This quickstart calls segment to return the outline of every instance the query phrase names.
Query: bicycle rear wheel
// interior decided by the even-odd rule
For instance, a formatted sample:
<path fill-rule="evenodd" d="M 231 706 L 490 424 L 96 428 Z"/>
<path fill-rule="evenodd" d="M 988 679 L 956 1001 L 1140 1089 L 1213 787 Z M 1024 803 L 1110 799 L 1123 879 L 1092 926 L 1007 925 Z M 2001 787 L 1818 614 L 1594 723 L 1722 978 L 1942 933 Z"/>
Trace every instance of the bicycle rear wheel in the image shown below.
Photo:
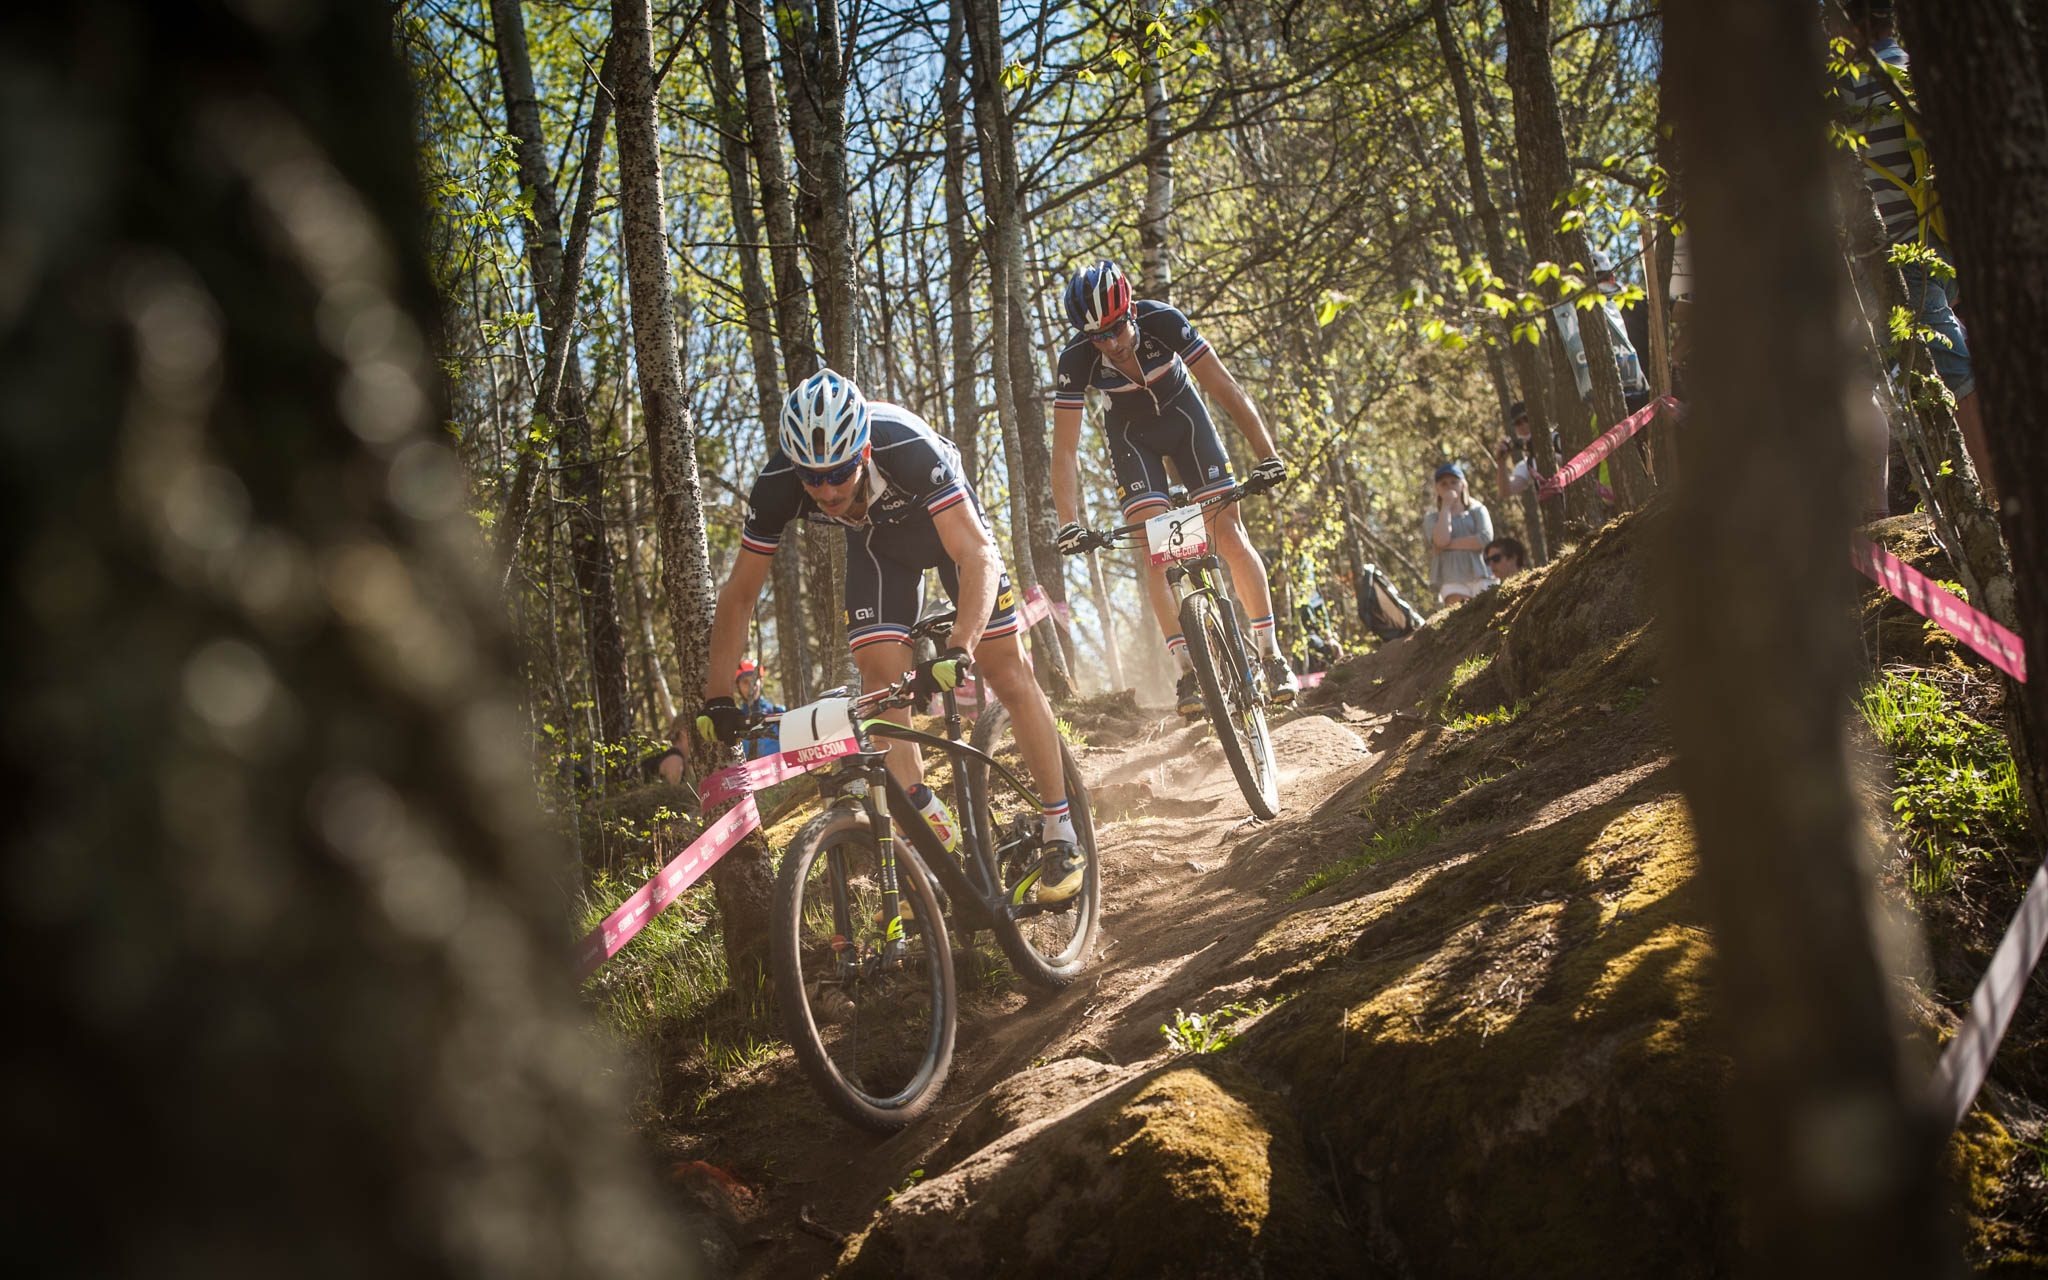
<path fill-rule="evenodd" d="M 1260 693 L 1242 649 L 1241 636 L 1234 639 L 1225 626 L 1218 601 L 1204 591 L 1188 595 L 1182 603 L 1180 620 L 1209 714 L 1225 756 L 1251 811 L 1261 819 L 1273 819 L 1278 813 L 1278 773 Z"/>
<path fill-rule="evenodd" d="M 930 1109 L 949 1073 L 956 1032 L 955 978 L 949 941 L 929 878 L 912 850 L 892 841 L 899 906 L 894 916 L 884 909 L 884 870 L 867 811 L 834 805 L 804 827 L 785 853 L 778 877 L 771 968 L 785 1032 L 806 1075 L 832 1109 L 857 1126 L 883 1133 L 898 1131 Z"/>
<path fill-rule="evenodd" d="M 992 930 L 1017 974 L 1042 989 L 1059 990 L 1071 984 L 1086 968 L 1099 933 L 1102 885 L 1101 864 L 1086 787 L 1066 742 L 1060 744 L 1066 791 L 1078 849 L 1086 865 L 1082 889 L 1064 903 L 1041 907 L 1031 898 L 1039 852 L 1035 838 L 1039 815 L 1026 796 L 986 765 L 963 755 L 975 824 L 973 831 L 981 848 L 988 850 L 998 880 L 1011 895 L 1014 912 L 1001 915 Z M 1010 714 L 1001 703 L 988 702 L 978 717 L 970 743 L 1022 777 L 1028 777 L 1015 743 Z M 1005 832 L 1021 829 L 1027 834 L 1023 841 L 1004 841 Z"/>

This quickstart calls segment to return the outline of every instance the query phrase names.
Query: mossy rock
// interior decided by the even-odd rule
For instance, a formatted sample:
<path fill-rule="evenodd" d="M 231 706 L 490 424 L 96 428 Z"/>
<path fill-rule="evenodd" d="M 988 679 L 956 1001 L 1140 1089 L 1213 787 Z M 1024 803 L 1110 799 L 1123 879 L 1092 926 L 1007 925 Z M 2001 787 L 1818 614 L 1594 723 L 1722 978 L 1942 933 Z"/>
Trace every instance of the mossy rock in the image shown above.
<path fill-rule="evenodd" d="M 1308 976 L 1298 996 L 1265 1018 L 1231 1050 L 1263 1077 L 1285 1081 L 1302 1127 L 1329 1144 L 1342 1202 L 1371 1206 L 1368 1255 L 1389 1267 L 1445 1276 L 1719 1275 L 1734 1266 L 1736 1232 L 1720 1135 L 1728 1063 L 1709 1037 L 1711 946 L 1704 928 L 1690 825 L 1668 777 L 1651 776 L 1631 789 L 1467 852 L 1454 841 L 1417 855 L 1410 868 L 1435 859 L 1439 870 L 1395 883 L 1370 914 L 1329 912 L 1329 925 L 1356 933 L 1327 943 L 1342 959 Z"/>
<path fill-rule="evenodd" d="M 997 1083 L 981 1098 L 925 1166 L 935 1175 L 951 1168 L 974 1153 L 1018 1129 L 1056 1115 L 1134 1074 L 1136 1068 L 1115 1066 L 1082 1056 L 1037 1065 Z"/>
<path fill-rule="evenodd" d="M 1354 1276 L 1360 1272 L 1356 1243 L 1312 1178 L 1299 1132 L 1286 1106 L 1241 1069 L 1213 1057 L 1170 1061 L 1064 1114 L 1028 1125 L 893 1201 L 844 1251 L 838 1274 L 849 1277 L 1149 1277 Z"/>
<path fill-rule="evenodd" d="M 1499 655 L 1492 664 L 1509 700 L 1527 697 L 1589 653 L 1605 651 L 1650 620 L 1651 606 L 1643 585 L 1654 577 L 1644 569 L 1654 563 L 1669 516 L 1662 502 L 1606 524 L 1575 554 L 1544 567 L 1539 576 L 1519 576 L 1502 589 L 1505 594 L 1495 628 L 1502 633 Z"/>

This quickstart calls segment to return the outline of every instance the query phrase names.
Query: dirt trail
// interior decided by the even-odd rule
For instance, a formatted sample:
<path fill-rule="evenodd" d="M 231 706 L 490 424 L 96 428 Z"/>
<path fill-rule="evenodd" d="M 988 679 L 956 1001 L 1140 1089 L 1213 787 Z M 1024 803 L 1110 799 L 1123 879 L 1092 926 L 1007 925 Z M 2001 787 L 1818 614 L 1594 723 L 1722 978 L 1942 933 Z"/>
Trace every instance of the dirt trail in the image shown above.
<path fill-rule="evenodd" d="M 1106 868 L 1104 933 L 1091 973 L 1058 997 L 1027 994 L 1001 966 L 963 978 L 961 1036 L 945 1095 L 925 1121 L 886 1141 L 853 1130 L 826 1111 L 783 1048 L 749 1045 L 748 1066 L 706 1070 L 695 1023 L 663 1047 L 677 1065 L 648 1127 L 662 1136 L 678 1191 L 715 1223 L 713 1273 L 751 1277 L 848 1276 L 1072 1275 L 1719 1275 L 1737 1268 L 1740 1235 L 1725 1153 L 1726 1058 L 1714 1035 L 1712 942 L 1662 708 L 1660 641 L 1639 590 L 1638 553 L 1656 511 L 1611 525 L 1574 554 L 1434 619 L 1421 633 L 1340 665 L 1276 735 L 1283 814 L 1253 822 L 1208 732 L 1154 719 L 1135 731 L 1127 703 L 1083 752 Z M 1953 1146 L 1974 1260 L 2035 1252 L 2047 1191 L 1999 1121 L 1977 1114 Z M 1170 1053 L 1160 1025 L 1234 1005 L 1248 1011 L 1224 1052 Z M 1982 961 L 1916 1002 L 1930 1040 L 1952 1022 Z M 1926 630 L 1904 615 L 1876 628 L 1889 661 Z M 2035 1067 L 2015 1048 L 1999 1088 L 2034 1093 Z M 2028 1119 L 2016 1132 L 2035 1150 L 2045 1129 Z"/>
<path fill-rule="evenodd" d="M 1348 723 L 1309 712 L 1275 727 L 1283 812 L 1273 823 L 1253 820 L 1209 730 L 1160 720 L 1161 731 L 1127 745 L 1089 747 L 1080 759 L 1096 806 L 1106 876 L 1103 932 L 1090 975 L 1055 997 L 1010 990 L 970 997 L 946 1094 L 927 1119 L 894 1137 L 877 1140 L 825 1113 L 785 1051 L 758 1072 L 758 1081 L 725 1097 L 714 1125 L 719 1137 L 682 1150 L 739 1179 L 741 1186 L 697 1195 L 717 1209 L 738 1204 L 736 1273 L 761 1278 L 824 1275 L 840 1253 L 827 1232 L 852 1234 L 942 1145 L 991 1087 L 1036 1062 L 1082 1057 L 1123 1066 L 1158 1055 L 1166 1048 L 1159 1026 L 1200 996 L 1205 1008 L 1219 1000 L 1213 991 L 1281 909 L 1265 895 L 1260 851 L 1292 842 L 1273 838 L 1303 823 L 1329 796 L 1365 771 L 1374 760 L 1361 736 L 1377 719 Z M 718 1182 L 717 1175 L 685 1172 L 685 1181 Z"/>

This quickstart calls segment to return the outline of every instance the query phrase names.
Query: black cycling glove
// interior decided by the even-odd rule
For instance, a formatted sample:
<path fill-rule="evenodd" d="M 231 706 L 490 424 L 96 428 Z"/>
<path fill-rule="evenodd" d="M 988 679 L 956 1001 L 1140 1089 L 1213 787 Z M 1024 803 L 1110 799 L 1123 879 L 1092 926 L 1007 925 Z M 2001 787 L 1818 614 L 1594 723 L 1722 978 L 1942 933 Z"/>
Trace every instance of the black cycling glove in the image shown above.
<path fill-rule="evenodd" d="M 707 700 L 700 708 L 695 720 L 695 727 L 698 737 L 706 743 L 734 744 L 744 737 L 749 718 L 729 697 L 714 697 Z"/>
<path fill-rule="evenodd" d="M 914 673 L 910 691 L 921 700 L 956 688 L 966 677 L 972 666 L 972 660 L 965 650 L 955 647 L 949 649 L 941 656 L 919 665 Z"/>

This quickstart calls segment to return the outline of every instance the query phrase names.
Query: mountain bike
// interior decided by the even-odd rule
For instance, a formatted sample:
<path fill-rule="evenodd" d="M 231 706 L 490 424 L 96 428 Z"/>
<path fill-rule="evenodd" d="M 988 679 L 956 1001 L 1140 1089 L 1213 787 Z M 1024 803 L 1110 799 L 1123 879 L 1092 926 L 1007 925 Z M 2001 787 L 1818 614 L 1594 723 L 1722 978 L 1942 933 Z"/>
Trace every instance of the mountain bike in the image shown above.
<path fill-rule="evenodd" d="M 991 931 L 1020 978 L 1044 990 L 1058 990 L 1074 982 L 1088 963 L 1101 923 L 1101 873 L 1087 793 L 1070 752 L 1060 744 L 1067 794 L 1085 872 L 1081 891 L 1059 903 L 1038 903 L 1034 893 L 1042 868 L 1039 798 L 1010 766 L 963 741 L 964 720 L 952 692 L 942 695 L 943 736 L 872 717 L 916 702 L 909 679 L 855 698 L 840 691 L 779 717 L 785 757 L 835 748 L 845 754 L 818 774 L 826 808 L 793 839 L 779 865 L 770 968 L 786 1034 L 806 1075 L 832 1109 L 857 1126 L 884 1133 L 902 1129 L 928 1111 L 946 1080 L 954 1047 L 958 1009 L 952 942 L 945 917 L 966 937 Z M 913 742 L 947 761 L 960 848 L 953 854 L 883 765 L 889 740 Z M 948 613 L 921 620 L 912 636 L 944 634 L 955 615 Z"/>
<path fill-rule="evenodd" d="M 1243 609 L 1221 585 L 1222 562 L 1209 548 L 1204 515 L 1268 487 L 1253 480 L 1184 507 L 1185 491 L 1176 486 L 1171 495 L 1176 507 L 1148 520 L 1088 534 L 1074 553 L 1144 540 L 1153 564 L 1166 564 L 1166 578 L 1178 602 L 1178 616 L 1208 715 L 1226 759 L 1253 814 L 1267 820 L 1278 814 L 1278 774 L 1266 714 L 1270 703 L 1256 645 L 1250 643 Z"/>

